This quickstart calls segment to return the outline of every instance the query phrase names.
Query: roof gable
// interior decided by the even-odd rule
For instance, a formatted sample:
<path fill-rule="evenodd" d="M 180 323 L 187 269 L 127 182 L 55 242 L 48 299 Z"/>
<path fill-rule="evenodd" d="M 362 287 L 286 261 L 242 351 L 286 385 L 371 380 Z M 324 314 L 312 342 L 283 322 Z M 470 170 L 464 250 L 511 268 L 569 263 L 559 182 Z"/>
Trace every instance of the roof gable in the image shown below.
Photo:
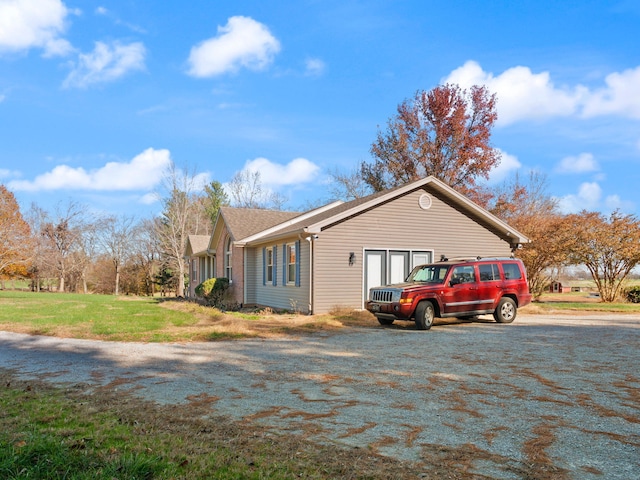
<path fill-rule="evenodd" d="M 208 247 L 210 236 L 208 235 L 188 235 L 185 251 L 186 256 L 193 256 L 206 251 Z"/>
<path fill-rule="evenodd" d="M 466 197 L 433 176 L 429 176 L 419 180 L 394 188 L 341 204 L 320 211 L 314 215 L 307 215 L 298 222 L 291 221 L 279 228 L 273 228 L 263 235 L 257 234 L 250 238 L 252 242 L 262 241 L 273 238 L 280 238 L 297 234 L 319 234 L 322 230 L 397 198 L 419 189 L 423 189 L 435 193 L 444 198 L 447 202 L 464 211 L 466 215 L 480 219 L 484 223 L 490 226 L 511 243 L 529 243 L 529 238 L 512 228 L 504 222 Z"/>

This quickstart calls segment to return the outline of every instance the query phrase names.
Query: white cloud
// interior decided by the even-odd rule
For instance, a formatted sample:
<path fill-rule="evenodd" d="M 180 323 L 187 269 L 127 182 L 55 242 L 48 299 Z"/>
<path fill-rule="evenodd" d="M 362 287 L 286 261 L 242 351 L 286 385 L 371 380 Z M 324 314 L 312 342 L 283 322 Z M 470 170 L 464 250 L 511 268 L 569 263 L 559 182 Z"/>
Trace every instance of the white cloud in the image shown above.
<path fill-rule="evenodd" d="M 71 52 L 72 48 L 69 42 L 61 37 L 66 28 L 65 19 L 70 12 L 60 0 L 40 0 L 36 1 L 22 0 L 5 0 L 0 3 L 0 51 L 17 52 L 34 48 L 42 48 L 45 56 L 65 55 Z"/>
<path fill-rule="evenodd" d="M 144 62 L 146 51 L 142 43 L 137 42 L 126 45 L 114 42 L 110 45 L 100 42 L 96 42 L 94 51 L 87 54 L 80 54 L 77 62 L 63 83 L 64 88 L 74 87 L 85 88 L 92 84 L 103 83 L 117 80 L 131 71 L 144 70 L 145 66 Z"/>
<path fill-rule="evenodd" d="M 634 69 L 629 69 L 619 73 L 615 72 L 608 75 L 605 79 L 606 87 L 597 90 L 590 95 L 585 102 L 583 113 L 584 117 L 592 117 L 600 115 L 618 114 L 632 118 L 640 119 L 640 65 Z"/>
<path fill-rule="evenodd" d="M 110 162 L 98 169 L 88 171 L 81 167 L 73 168 L 66 165 L 59 165 L 49 172 L 38 176 L 33 181 L 17 180 L 8 183 L 11 190 L 22 191 L 80 190 L 103 191 L 117 191 L 148 190 L 154 188 L 161 180 L 166 169 L 170 164 L 171 160 L 169 151 L 165 149 L 158 150 L 150 148 L 135 157 L 129 162 Z"/>
<path fill-rule="evenodd" d="M 443 79 L 441 83 L 455 83 L 468 90 L 472 85 L 484 85 L 497 96 L 498 124 L 507 125 L 523 120 L 557 117 L 579 116 L 587 118 L 603 115 L 616 115 L 640 120 L 640 67 L 610 74 L 604 80 L 605 86 L 597 89 L 590 89 L 582 85 L 558 87 L 553 83 L 549 72 L 533 73 L 528 67 L 518 66 L 510 68 L 496 76 L 490 72 L 485 72 L 476 61 L 468 61 L 463 65 L 456 69 Z"/>
<path fill-rule="evenodd" d="M 251 172 L 259 172 L 261 182 L 268 187 L 273 187 L 295 185 L 310 182 L 316 179 L 320 168 L 312 162 L 304 158 L 297 158 L 285 165 L 274 163 L 267 159 L 262 157 L 249 161 L 245 165 L 244 170 Z"/>
<path fill-rule="evenodd" d="M 502 181 L 506 179 L 509 174 L 513 171 L 518 170 L 522 165 L 519 161 L 516 156 L 512 155 L 500 150 L 501 158 L 500 163 L 489 172 L 489 183 L 497 183 Z"/>
<path fill-rule="evenodd" d="M 464 65 L 455 70 L 443 80 L 443 83 L 456 83 L 466 90 L 474 85 L 486 85 L 489 90 L 497 95 L 498 124 L 510 124 L 523 119 L 541 118 L 559 116 L 569 116 L 575 114 L 580 100 L 585 95 L 585 88 L 579 85 L 573 89 L 557 89 L 551 81 L 549 73 L 545 72 L 534 74 L 528 67 L 520 66 L 513 67 L 497 76 L 483 70 L 477 62 L 467 61 Z"/>
<path fill-rule="evenodd" d="M 20 174 L 18 171 L 14 171 L 7 169 L 0 168 L 0 179 L 5 178 L 16 178 L 20 176 Z"/>
<path fill-rule="evenodd" d="M 315 58 L 308 58 L 305 62 L 305 75 L 310 76 L 319 76 L 323 74 L 326 68 L 326 64 L 322 60 Z"/>
<path fill-rule="evenodd" d="M 576 173 L 586 173 L 600 170 L 598 164 L 591 153 L 582 153 L 579 155 L 566 157 L 562 159 L 556 169 L 556 172 L 561 173 L 567 173 L 571 174 Z"/>
<path fill-rule="evenodd" d="M 589 183 L 584 183 L 581 185 L 577 194 L 573 194 L 567 195 L 559 199 L 558 204 L 560 210 L 566 214 L 579 212 L 583 210 L 596 210 L 602 196 L 602 189 L 597 183 L 593 182 Z"/>
<path fill-rule="evenodd" d="M 635 209 L 635 205 L 633 202 L 627 201 L 622 200 L 618 195 L 610 195 L 612 196 L 607 196 L 604 203 L 605 203 L 606 208 L 610 211 L 620 210 L 621 211 L 633 212 Z"/>
<path fill-rule="evenodd" d="M 271 33 L 266 26 L 248 17 L 240 16 L 235 16 L 228 19 L 227 25 L 223 27 L 219 26 L 217 36 L 206 40 L 195 46 L 191 50 L 188 62 L 190 67 L 188 73 L 195 77 L 210 77 L 236 71 L 242 67 L 257 70 L 263 69 L 272 62 L 274 57 L 280 50 L 280 43 Z"/>

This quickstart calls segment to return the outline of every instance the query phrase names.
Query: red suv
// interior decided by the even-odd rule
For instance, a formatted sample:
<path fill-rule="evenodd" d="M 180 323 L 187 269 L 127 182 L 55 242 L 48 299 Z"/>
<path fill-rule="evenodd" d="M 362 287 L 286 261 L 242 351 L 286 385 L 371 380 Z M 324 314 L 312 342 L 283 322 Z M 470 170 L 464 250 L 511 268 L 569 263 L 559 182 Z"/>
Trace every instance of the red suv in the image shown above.
<path fill-rule="evenodd" d="M 366 303 L 366 309 L 374 314 L 382 325 L 390 325 L 396 320 L 414 320 L 418 329 L 427 330 L 431 327 L 434 317 L 448 317 L 471 318 L 481 314 L 492 314 L 498 323 L 511 323 L 516 318 L 517 308 L 530 304 L 531 298 L 526 277 L 526 272 L 521 260 L 513 258 L 478 258 L 471 260 L 444 260 L 440 262 L 415 267 L 404 283 L 371 288 L 369 294 L 369 299 Z"/>

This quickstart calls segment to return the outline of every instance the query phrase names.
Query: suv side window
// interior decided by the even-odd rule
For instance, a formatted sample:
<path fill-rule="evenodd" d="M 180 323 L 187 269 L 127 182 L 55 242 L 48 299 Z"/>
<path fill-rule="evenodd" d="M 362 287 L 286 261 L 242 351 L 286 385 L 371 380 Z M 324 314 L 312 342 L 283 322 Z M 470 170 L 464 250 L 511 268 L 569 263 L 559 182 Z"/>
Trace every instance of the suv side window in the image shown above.
<path fill-rule="evenodd" d="M 497 264 L 482 264 L 478 266 L 479 268 L 479 274 L 481 282 L 488 281 L 500 280 L 500 276 L 498 266 Z"/>
<path fill-rule="evenodd" d="M 522 278 L 522 274 L 519 267 L 518 263 L 505 263 L 502 265 L 506 280 L 520 279 Z"/>
<path fill-rule="evenodd" d="M 454 268 L 451 279 L 457 283 L 464 283 L 475 282 L 474 266 L 459 266 Z"/>

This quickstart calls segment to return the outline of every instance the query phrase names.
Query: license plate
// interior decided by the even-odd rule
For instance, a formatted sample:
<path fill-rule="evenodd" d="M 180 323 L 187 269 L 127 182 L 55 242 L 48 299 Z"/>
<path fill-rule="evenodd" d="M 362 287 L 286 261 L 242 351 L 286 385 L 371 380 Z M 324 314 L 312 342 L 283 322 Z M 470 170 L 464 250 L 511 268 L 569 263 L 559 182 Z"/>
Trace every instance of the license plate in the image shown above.
<path fill-rule="evenodd" d="M 370 306 L 371 310 L 375 312 L 379 312 L 380 310 L 380 305 L 378 304 L 371 304 Z"/>

